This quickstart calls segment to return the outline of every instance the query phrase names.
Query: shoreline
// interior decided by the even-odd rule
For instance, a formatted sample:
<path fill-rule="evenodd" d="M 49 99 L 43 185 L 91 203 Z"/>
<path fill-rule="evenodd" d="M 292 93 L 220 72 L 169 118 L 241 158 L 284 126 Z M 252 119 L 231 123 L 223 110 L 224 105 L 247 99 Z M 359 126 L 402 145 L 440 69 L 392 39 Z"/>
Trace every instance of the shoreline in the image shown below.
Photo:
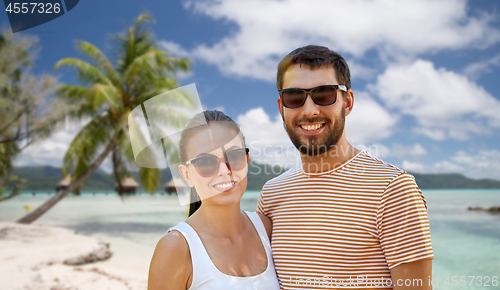
<path fill-rule="evenodd" d="M 128 269 L 123 263 L 130 259 L 123 257 L 123 252 L 118 248 L 118 255 L 114 254 L 113 246 L 97 237 L 81 235 L 73 230 L 57 227 L 41 225 L 27 225 L 0 221 L 0 277 L 1 289 L 17 290 L 24 289 L 129 289 L 147 289 L 147 275 L 139 273 L 132 268 Z"/>

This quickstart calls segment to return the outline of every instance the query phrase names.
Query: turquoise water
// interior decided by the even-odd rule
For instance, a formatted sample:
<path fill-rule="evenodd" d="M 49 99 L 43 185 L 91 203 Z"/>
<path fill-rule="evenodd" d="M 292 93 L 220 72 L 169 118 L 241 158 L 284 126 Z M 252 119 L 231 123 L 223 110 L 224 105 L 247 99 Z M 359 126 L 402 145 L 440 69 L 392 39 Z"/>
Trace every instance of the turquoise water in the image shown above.
<path fill-rule="evenodd" d="M 429 190 L 424 192 L 427 201 L 433 247 L 435 255 L 433 263 L 433 278 L 438 280 L 433 289 L 500 289 L 500 286 L 492 286 L 491 278 L 495 276 L 500 278 L 500 215 L 466 210 L 468 206 L 479 206 L 483 207 L 500 206 L 500 190 Z M 82 192 L 81 196 L 68 196 L 35 223 L 66 227 L 73 229 L 81 233 L 95 236 L 125 239 L 152 250 L 156 243 L 169 227 L 186 218 L 187 208 L 180 206 L 176 196 L 140 194 L 121 199 L 109 190 L 108 195 L 103 192 Z M 34 197 L 31 191 L 25 191 L 22 195 L 5 202 L 0 202 L 0 220 L 13 221 L 21 217 L 26 213 L 23 206 L 28 205 L 36 207 L 51 197 L 45 192 L 38 192 Z M 241 204 L 244 210 L 255 211 L 259 192 L 246 192 Z M 453 275 L 457 281 L 463 275 L 467 286 L 451 286 Z M 481 276 L 484 283 L 490 277 L 489 286 L 477 286 L 480 278 L 475 278 L 469 287 L 472 278 L 466 276 Z M 449 286 L 445 285 L 445 281 L 448 276 Z"/>

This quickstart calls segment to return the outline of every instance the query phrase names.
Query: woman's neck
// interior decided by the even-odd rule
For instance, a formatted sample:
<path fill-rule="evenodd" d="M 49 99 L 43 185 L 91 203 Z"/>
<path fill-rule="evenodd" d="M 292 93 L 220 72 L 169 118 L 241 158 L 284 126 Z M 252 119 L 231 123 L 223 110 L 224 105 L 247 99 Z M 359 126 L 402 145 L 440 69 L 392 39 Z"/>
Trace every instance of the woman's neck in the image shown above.
<path fill-rule="evenodd" d="M 245 229 L 245 213 L 242 212 L 240 208 L 240 203 L 228 205 L 215 205 L 202 203 L 199 209 L 189 218 L 187 222 L 192 225 L 197 226 L 206 234 L 231 239 L 235 239 L 241 236 Z"/>

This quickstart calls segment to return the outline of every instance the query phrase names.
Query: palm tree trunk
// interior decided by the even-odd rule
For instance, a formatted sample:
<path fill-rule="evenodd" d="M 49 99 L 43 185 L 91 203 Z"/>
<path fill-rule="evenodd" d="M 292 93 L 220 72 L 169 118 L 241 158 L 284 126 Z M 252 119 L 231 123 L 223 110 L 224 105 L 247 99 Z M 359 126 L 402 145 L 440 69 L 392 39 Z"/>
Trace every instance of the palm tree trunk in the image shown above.
<path fill-rule="evenodd" d="M 59 191 L 55 196 L 51 198 L 35 210 L 20 219 L 15 222 L 25 224 L 30 224 L 44 214 L 69 193 L 75 189 L 93 174 L 99 167 L 114 147 L 116 143 L 116 134 L 115 136 L 106 147 L 105 149 L 95 161 L 93 164 L 88 167 L 86 171 L 82 175 L 72 182 L 64 189 Z"/>
<path fill-rule="evenodd" d="M 115 179 L 117 183 L 116 190 L 117 191 L 119 196 L 122 197 L 123 197 L 123 187 L 121 181 L 121 179 L 118 174 L 117 165 L 117 148 L 116 148 L 113 150 L 112 157 L 113 171 Z"/>
<path fill-rule="evenodd" d="M 18 182 L 12 191 L 8 196 L 2 197 L 0 198 L 0 202 L 6 201 L 20 194 L 21 194 L 20 188 L 23 183 L 24 182 L 20 182 L 22 181 Z"/>

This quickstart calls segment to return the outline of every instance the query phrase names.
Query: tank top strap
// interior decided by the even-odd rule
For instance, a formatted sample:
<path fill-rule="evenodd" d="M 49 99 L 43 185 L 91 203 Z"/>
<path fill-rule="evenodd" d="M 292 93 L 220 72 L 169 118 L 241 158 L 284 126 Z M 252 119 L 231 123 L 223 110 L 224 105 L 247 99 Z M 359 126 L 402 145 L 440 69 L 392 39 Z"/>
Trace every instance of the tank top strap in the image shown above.
<path fill-rule="evenodd" d="M 257 213 L 245 211 L 245 212 L 250 219 L 258 233 L 264 247 L 269 260 L 270 257 L 272 260 L 272 254 L 271 250 L 269 237 L 268 237 L 266 229 L 260 217 Z"/>

